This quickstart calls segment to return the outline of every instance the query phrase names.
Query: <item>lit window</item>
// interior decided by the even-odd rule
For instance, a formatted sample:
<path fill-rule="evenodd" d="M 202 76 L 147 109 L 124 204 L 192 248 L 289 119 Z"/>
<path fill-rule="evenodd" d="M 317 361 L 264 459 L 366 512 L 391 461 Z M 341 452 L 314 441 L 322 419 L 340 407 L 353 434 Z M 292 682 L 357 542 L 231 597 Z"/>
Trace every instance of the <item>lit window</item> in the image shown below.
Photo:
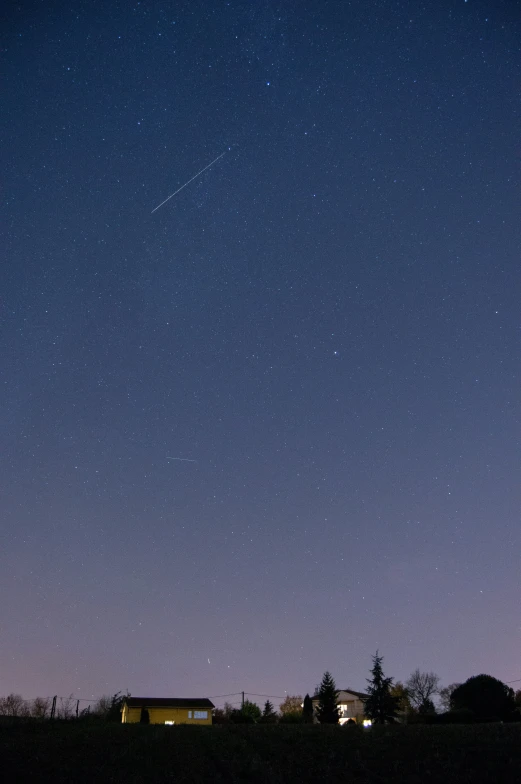
<path fill-rule="evenodd" d="M 366 720 L 363 720 L 363 726 L 365 727 L 369 727 L 372 725 L 372 721 L 368 719 L 364 719 Z"/>
<path fill-rule="evenodd" d="M 173 721 L 165 721 L 165 725 L 173 725 L 176 723 Z"/>
<path fill-rule="evenodd" d="M 194 711 L 194 719 L 207 719 L 208 717 L 208 711 Z"/>
<path fill-rule="evenodd" d="M 192 710 L 189 710 L 188 713 L 188 718 L 191 719 L 192 717 Z"/>

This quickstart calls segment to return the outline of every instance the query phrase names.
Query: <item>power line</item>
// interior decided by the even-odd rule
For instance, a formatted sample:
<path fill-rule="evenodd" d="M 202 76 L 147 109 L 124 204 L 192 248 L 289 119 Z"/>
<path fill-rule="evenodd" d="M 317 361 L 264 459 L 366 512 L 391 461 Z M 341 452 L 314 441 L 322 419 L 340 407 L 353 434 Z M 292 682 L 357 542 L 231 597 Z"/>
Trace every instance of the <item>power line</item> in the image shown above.
<path fill-rule="evenodd" d="M 226 694 L 222 695 L 212 695 L 208 698 L 213 699 L 222 698 L 232 696 L 238 696 L 242 694 L 241 692 L 237 692 L 237 693 Z"/>

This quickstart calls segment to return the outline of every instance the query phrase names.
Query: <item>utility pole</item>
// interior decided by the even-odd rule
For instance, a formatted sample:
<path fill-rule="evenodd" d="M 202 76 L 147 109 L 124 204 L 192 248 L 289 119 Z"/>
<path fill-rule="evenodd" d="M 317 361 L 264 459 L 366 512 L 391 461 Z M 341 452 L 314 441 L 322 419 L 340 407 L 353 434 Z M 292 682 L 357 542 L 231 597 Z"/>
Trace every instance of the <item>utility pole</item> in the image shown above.
<path fill-rule="evenodd" d="M 243 690 L 242 695 L 241 710 L 244 706 L 245 698 L 245 693 Z"/>
<path fill-rule="evenodd" d="M 76 718 L 78 718 L 79 714 L 79 699 L 77 700 L 76 709 Z"/>
<path fill-rule="evenodd" d="M 53 698 L 51 710 L 50 714 L 50 718 L 51 720 L 55 718 L 57 696 L 54 696 Z"/>

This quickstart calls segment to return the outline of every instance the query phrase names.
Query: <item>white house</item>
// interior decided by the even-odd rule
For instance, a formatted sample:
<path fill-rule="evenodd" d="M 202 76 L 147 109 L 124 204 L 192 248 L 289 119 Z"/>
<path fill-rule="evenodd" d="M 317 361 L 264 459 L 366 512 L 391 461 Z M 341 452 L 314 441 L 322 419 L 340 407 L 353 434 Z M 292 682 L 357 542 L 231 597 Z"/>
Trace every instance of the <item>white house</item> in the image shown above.
<path fill-rule="evenodd" d="M 339 724 L 344 724 L 350 719 L 355 720 L 360 720 L 364 713 L 364 702 L 368 695 L 364 693 L 359 692 L 349 689 L 339 690 L 337 704 L 340 716 L 339 720 Z M 312 699 L 314 710 L 318 707 L 319 701 L 318 695 L 314 695 Z"/>

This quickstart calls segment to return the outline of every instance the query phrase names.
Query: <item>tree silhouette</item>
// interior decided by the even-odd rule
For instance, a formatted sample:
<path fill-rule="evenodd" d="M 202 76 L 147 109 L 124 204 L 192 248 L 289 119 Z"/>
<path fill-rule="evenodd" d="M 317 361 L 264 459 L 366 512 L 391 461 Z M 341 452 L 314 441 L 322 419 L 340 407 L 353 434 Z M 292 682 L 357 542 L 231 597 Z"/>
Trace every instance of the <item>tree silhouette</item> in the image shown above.
<path fill-rule="evenodd" d="M 451 696 L 453 692 L 457 688 L 462 684 L 457 682 L 449 685 L 440 689 L 438 693 L 439 697 L 440 706 L 443 711 L 449 711 L 451 708 Z"/>
<path fill-rule="evenodd" d="M 432 697 L 439 692 L 439 677 L 433 673 L 423 673 L 417 668 L 411 675 L 406 684 L 407 693 L 415 709 L 422 713 L 431 713 L 430 707 L 432 704 Z"/>
<path fill-rule="evenodd" d="M 118 692 L 113 695 L 110 699 L 110 704 L 106 716 L 106 721 L 117 723 L 121 722 L 121 713 L 125 700 L 131 696 L 128 690 L 126 693 Z"/>
<path fill-rule="evenodd" d="M 322 680 L 318 689 L 318 695 L 319 702 L 317 710 L 317 717 L 319 722 L 323 724 L 337 724 L 339 719 L 339 711 L 337 703 L 338 695 L 335 682 L 329 671 L 325 671 Z"/>
<path fill-rule="evenodd" d="M 17 717 L 29 715 L 29 708 L 25 700 L 18 694 L 11 693 L 8 696 L 0 698 L 0 715 Z"/>
<path fill-rule="evenodd" d="M 48 698 L 36 697 L 33 701 L 31 708 L 31 714 L 34 718 L 43 719 L 48 717 L 50 712 L 50 699 Z"/>
<path fill-rule="evenodd" d="M 238 724 L 252 724 L 258 722 L 261 717 L 261 711 L 257 704 L 248 700 L 245 700 L 241 708 L 232 711 L 230 715 L 230 722 Z"/>
<path fill-rule="evenodd" d="M 273 705 L 270 700 L 267 700 L 264 706 L 264 709 L 260 721 L 261 723 L 270 724 L 276 723 L 277 719 L 277 715 Z"/>
<path fill-rule="evenodd" d="M 398 709 L 399 698 L 392 695 L 390 690 L 393 684 L 393 678 L 384 676 L 382 667 L 383 657 L 378 655 L 378 650 L 373 657 L 372 678 L 367 680 L 369 685 L 367 689 L 368 697 L 365 701 L 364 706 L 364 714 L 374 723 L 381 724 L 394 721 L 397 715 Z"/>
<path fill-rule="evenodd" d="M 513 689 L 494 677 L 484 674 L 470 678 L 451 693 L 451 707 L 456 710 L 466 709 L 472 711 L 477 719 L 493 718 L 500 719 L 507 719 L 512 717 L 516 708 L 515 697 Z"/>
<path fill-rule="evenodd" d="M 313 723 L 314 717 L 314 713 L 312 700 L 309 694 L 306 694 L 304 699 L 302 712 L 303 718 L 304 723 Z"/>
<path fill-rule="evenodd" d="M 436 708 L 432 700 L 428 699 L 423 701 L 418 709 L 418 713 L 421 715 L 429 715 L 436 714 Z"/>

